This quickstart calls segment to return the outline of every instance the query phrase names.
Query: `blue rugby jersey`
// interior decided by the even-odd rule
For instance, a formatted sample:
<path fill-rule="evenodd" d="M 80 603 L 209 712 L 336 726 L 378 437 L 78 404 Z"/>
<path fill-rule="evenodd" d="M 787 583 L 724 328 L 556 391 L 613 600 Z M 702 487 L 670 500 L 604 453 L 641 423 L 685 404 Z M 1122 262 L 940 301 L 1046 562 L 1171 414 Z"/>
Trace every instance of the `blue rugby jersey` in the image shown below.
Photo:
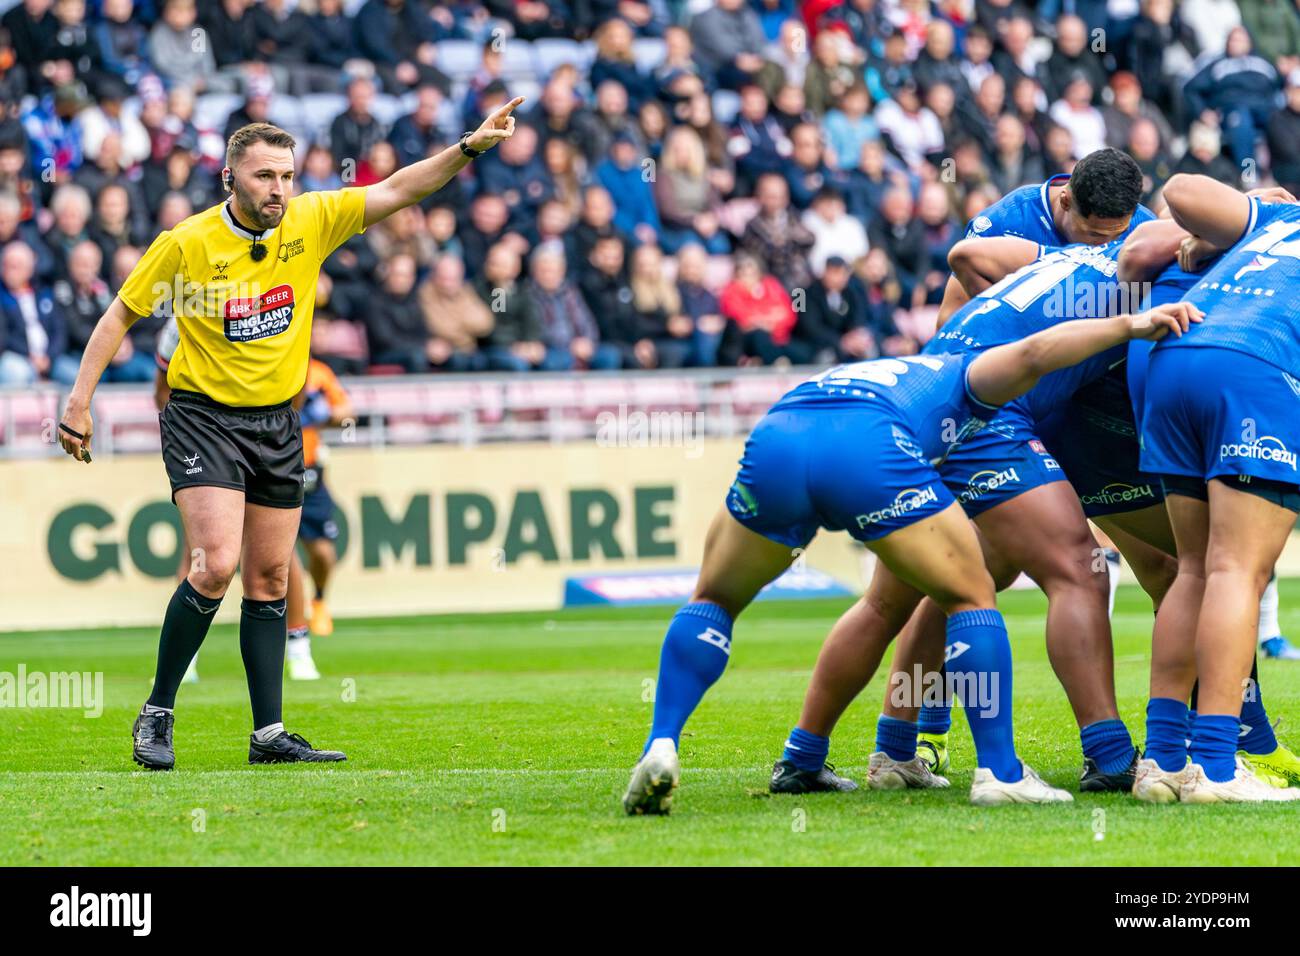
<path fill-rule="evenodd" d="M 1028 185 L 1014 190 L 981 212 L 967 224 L 966 238 L 1009 236 L 1024 238 L 1048 246 L 1064 246 L 1069 244 L 1068 238 L 1060 234 L 1056 228 L 1049 199 L 1049 188 L 1069 181 L 1069 174 L 1059 174 L 1038 185 Z M 1141 223 L 1155 219 L 1155 214 L 1145 206 L 1138 205 L 1127 229 L 1118 239 L 1123 239 Z"/>

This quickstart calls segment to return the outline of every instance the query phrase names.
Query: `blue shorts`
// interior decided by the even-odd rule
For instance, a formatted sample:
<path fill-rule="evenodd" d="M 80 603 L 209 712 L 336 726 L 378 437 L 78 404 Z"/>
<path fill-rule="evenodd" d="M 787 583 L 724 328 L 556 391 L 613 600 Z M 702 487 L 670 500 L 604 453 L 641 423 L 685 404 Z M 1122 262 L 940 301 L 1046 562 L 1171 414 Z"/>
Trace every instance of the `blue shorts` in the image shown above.
<path fill-rule="evenodd" d="M 1039 434 L 1060 465 L 1076 493 L 1086 516 L 1092 518 L 1129 512 L 1161 504 L 1164 496 L 1159 477 L 1142 473 L 1137 432 L 1124 368 L 1120 368 L 1077 392 L 1075 397 L 1038 423 Z"/>
<path fill-rule="evenodd" d="M 1042 485 L 1065 480 L 1064 472 L 1038 435 L 1028 412 L 1016 402 L 1004 408 L 982 429 L 953 450 L 939 468 L 943 482 L 971 519 L 998 505 Z"/>
<path fill-rule="evenodd" d="M 1297 453 L 1300 448 L 1300 382 L 1268 362 L 1239 351 L 1214 347 L 1185 346 L 1155 349 L 1151 355 L 1145 399 L 1142 468 L 1151 474 L 1188 477 L 1207 482 L 1214 478 L 1263 479 L 1293 487 L 1300 486 Z"/>
<path fill-rule="evenodd" d="M 793 548 L 806 546 L 821 527 L 832 531 L 847 530 L 856 540 L 871 541 L 943 511 L 954 502 L 933 467 L 920 456 L 919 444 L 904 422 L 888 405 L 830 404 L 772 410 L 757 425 L 747 440 L 738 475 L 727 497 L 728 510 L 742 525 L 769 539 Z"/>
<path fill-rule="evenodd" d="M 334 541 L 339 537 L 339 530 L 333 516 L 335 505 L 318 469 L 306 468 L 304 476 L 305 493 L 302 508 L 299 532 L 299 538 L 309 541 L 324 539 Z"/>

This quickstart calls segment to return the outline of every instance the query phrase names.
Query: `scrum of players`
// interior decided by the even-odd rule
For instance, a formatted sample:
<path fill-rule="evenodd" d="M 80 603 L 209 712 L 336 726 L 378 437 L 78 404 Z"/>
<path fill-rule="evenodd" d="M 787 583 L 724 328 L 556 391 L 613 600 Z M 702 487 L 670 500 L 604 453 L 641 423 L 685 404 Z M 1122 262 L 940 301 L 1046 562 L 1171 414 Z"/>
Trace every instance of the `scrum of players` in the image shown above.
<path fill-rule="evenodd" d="M 948 259 L 953 272 L 934 337 L 919 356 L 839 365 L 798 386 L 779 401 L 749 435 L 738 475 L 705 537 L 702 568 L 691 601 L 676 611 L 663 641 L 651 729 L 622 801 L 628 814 L 667 814 L 680 781 L 679 740 L 686 721 L 727 665 L 735 618 L 820 530 L 847 531 L 879 559 L 866 593 L 834 624 L 821 649 L 799 716 L 771 773 L 773 794 L 856 790 L 826 762 L 834 725 L 896 645 L 865 783 L 872 789 L 945 788 L 951 703 L 962 704 L 976 752 L 970 799 L 976 805 L 1070 802 L 1072 793 L 1045 781 L 1017 755 L 1014 736 L 1011 652 L 994 594 L 1024 572 L 1047 594 L 1046 650 L 1080 728 L 1082 792 L 1120 791 L 1151 803 L 1277 802 L 1300 799 L 1300 760 L 1275 738 L 1258 679 L 1256 655 L 1291 656 L 1276 630 L 1273 570 L 1300 512 L 1300 205 L 1279 187 L 1243 193 L 1204 176 L 1177 175 L 1166 184 L 1161 217 L 1139 205 L 1142 173 L 1126 154 L 1106 148 L 1081 159 L 1070 175 L 1013 191 L 974 220 Z M 1120 550 L 1155 609 L 1144 748 L 1136 748 L 1115 701 L 1107 564 L 1089 520 Z"/>

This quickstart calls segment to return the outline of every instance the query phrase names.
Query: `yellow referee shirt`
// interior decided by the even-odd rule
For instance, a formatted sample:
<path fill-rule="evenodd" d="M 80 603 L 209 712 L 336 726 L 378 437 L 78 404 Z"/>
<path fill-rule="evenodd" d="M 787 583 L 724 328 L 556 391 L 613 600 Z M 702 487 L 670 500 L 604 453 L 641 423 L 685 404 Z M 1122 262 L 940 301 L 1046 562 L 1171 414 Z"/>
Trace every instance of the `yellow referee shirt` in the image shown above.
<path fill-rule="evenodd" d="M 268 254 L 259 263 L 251 259 L 252 236 L 231 219 L 226 202 L 194 215 L 158 236 L 133 270 L 117 295 L 135 315 L 151 315 L 162 303 L 171 300 L 180 338 L 167 372 L 169 387 L 201 393 L 220 403 L 232 406 L 264 406 L 286 401 L 302 389 L 307 374 L 311 326 L 318 276 L 323 261 L 351 236 L 364 230 L 365 189 L 310 192 L 291 198 L 279 226 L 261 235 Z"/>

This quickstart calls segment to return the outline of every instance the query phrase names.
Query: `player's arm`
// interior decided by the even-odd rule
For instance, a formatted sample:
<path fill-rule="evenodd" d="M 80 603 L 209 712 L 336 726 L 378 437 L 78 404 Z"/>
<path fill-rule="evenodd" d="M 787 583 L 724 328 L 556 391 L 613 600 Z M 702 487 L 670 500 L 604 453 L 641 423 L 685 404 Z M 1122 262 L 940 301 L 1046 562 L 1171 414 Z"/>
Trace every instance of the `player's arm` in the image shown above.
<path fill-rule="evenodd" d="M 1173 219 L 1158 219 L 1143 223 L 1134 229 L 1125 240 L 1120 252 L 1118 276 L 1121 283 L 1146 282 L 1151 281 L 1173 262 L 1179 252 L 1181 244 L 1190 234 Z"/>
<path fill-rule="evenodd" d="M 84 350 L 77 378 L 67 401 L 58 432 L 59 441 L 65 451 L 80 461 L 89 463 L 93 428 L 90 406 L 96 386 L 132 325 L 140 318 L 116 296 L 97 324 Z"/>
<path fill-rule="evenodd" d="M 1204 174 L 1174 174 L 1165 185 L 1163 195 L 1174 221 L 1188 232 L 1200 237 L 1218 249 L 1226 249 L 1238 241 L 1246 231 L 1252 220 L 1252 203 L 1250 197 Z"/>
<path fill-rule="evenodd" d="M 1009 274 L 1038 259 L 1042 251 L 1039 244 L 1019 237 L 1003 236 L 1004 237 L 970 238 L 961 240 L 950 250 L 948 258 L 949 265 L 967 300 L 979 294 Z"/>
<path fill-rule="evenodd" d="M 941 328 L 951 316 L 970 300 L 970 296 L 966 292 L 962 285 L 955 275 L 950 275 L 945 287 L 945 292 L 939 308 L 937 319 L 936 328 Z"/>
<path fill-rule="evenodd" d="M 967 385 L 972 397 L 986 406 L 1000 406 L 1026 393 L 1044 376 L 1054 371 L 1075 365 L 1105 350 L 1134 339 L 1158 340 L 1169 333 L 1180 335 L 1194 322 L 1200 322 L 1204 314 L 1191 303 L 1179 302 L 1160 306 L 1142 313 L 1121 315 L 1106 319 L 1087 319 L 1065 322 L 1015 342 L 989 349 L 971 362 L 967 374 Z"/>
<path fill-rule="evenodd" d="M 472 158 L 464 153 L 458 143 L 445 149 L 433 156 L 399 169 L 384 180 L 366 189 L 364 223 L 366 227 L 387 217 L 397 210 L 414 204 L 440 189 L 468 164 Z M 515 122 L 512 112 L 525 101 L 523 97 L 516 97 L 489 115 L 475 132 L 468 135 L 465 146 L 477 153 L 485 152 L 513 134 Z"/>

